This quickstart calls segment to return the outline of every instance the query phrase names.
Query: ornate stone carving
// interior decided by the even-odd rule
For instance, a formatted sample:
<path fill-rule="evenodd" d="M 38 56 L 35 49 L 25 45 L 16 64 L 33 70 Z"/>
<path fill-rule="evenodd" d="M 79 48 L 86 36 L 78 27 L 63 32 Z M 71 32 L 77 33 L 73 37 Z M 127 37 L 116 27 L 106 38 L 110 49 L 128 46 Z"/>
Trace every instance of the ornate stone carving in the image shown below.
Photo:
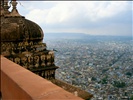
<path fill-rule="evenodd" d="M 53 72 L 52 71 L 57 69 L 58 67 L 54 65 L 54 52 L 46 49 L 46 44 L 44 43 L 42 43 L 43 37 L 43 32 L 39 25 L 31 21 L 26 19 L 18 13 L 17 9 L 16 8 L 17 2 L 15 1 L 11 1 L 13 8 L 10 13 L 8 10 L 7 0 L 4 5 L 4 8 L 2 5 L 1 7 L 3 10 L 4 11 L 1 16 L 2 20 L 1 25 L 1 54 L 9 59 L 22 66 L 45 78 L 50 79 L 50 78 L 54 78 Z M 5 11 L 6 9 L 6 13 Z"/>

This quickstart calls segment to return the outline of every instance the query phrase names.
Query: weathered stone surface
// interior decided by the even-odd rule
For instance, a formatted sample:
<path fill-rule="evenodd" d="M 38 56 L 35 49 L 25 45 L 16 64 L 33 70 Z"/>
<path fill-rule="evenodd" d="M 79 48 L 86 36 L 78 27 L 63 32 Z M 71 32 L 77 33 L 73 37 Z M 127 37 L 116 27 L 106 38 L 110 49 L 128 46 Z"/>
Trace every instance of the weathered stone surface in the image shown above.
<path fill-rule="evenodd" d="M 46 44 L 42 42 L 44 35 L 42 30 L 39 25 L 27 19 L 26 20 L 24 16 L 21 16 L 16 8 L 17 2 L 15 1 L 11 1 L 13 8 L 10 13 L 9 9 L 8 2 L 9 1 L 3 1 L 1 5 L 2 10 L 1 8 L 2 13 L 0 16 L 2 20 L 1 23 L 1 54 L 17 64 L 18 64 L 25 68 L 30 70 L 43 77 L 48 79 L 53 78 L 55 78 L 55 71 L 58 67 L 54 65 L 54 53 L 49 50 L 46 49 Z M 45 57 L 42 57 L 43 56 Z"/>
<path fill-rule="evenodd" d="M 21 41 L 21 42 L 26 40 L 29 41 L 42 41 L 43 39 L 43 32 L 39 25 L 37 25 L 37 24 L 22 17 L 19 17 L 15 18 L 17 17 L 7 16 L 9 17 L 4 17 L 2 22 L 1 25 L 1 41 L 7 41 L 5 42 L 12 41 L 10 42 L 19 41 L 17 42 Z"/>

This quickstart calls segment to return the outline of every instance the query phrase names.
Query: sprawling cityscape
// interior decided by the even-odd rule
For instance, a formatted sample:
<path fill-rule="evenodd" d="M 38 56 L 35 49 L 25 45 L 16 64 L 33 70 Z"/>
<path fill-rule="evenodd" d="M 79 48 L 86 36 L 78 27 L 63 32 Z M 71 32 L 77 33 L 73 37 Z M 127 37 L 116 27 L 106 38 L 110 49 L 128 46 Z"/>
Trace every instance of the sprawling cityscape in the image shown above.
<path fill-rule="evenodd" d="M 132 14 L 133 8 L 132 6 L 133 2 L 127 1 L 115 2 L 117 1 L 92 2 L 88 1 L 82 2 L 65 2 L 59 1 L 55 2 L 33 2 L 29 1 L 25 2 L 17 2 L 17 0 L 1 0 L 1 12 L 0 16 L 2 21 L 1 24 L 1 51 L 2 59 L 1 76 L 0 80 L 2 85 L 0 88 L 0 100 L 7 99 L 24 99 L 28 98 L 33 99 L 39 99 L 43 98 L 46 99 L 50 98 L 59 99 L 64 97 L 68 99 L 72 98 L 78 98 L 78 96 L 86 100 L 108 100 L 133 100 L 133 41 L 132 26 L 133 20 Z M 35 76 L 27 71 L 21 70 L 21 67 L 16 68 L 17 66 L 14 62 L 37 74 Z M 55 85 L 53 85 L 49 82 L 47 85 L 43 84 L 49 81 L 53 82 Z M 37 75 L 41 76 L 47 80 L 40 79 Z M 17 8 L 21 9 L 22 13 L 18 12 Z M 56 85 L 62 87 L 56 90 Z M 7 62 L 9 58 L 12 62 Z M 68 92 L 75 94 L 73 95 L 69 94 Z M 43 86 L 48 87 L 46 90 Z M 46 32 L 56 32 L 54 33 L 48 33 Z M 41 30 L 45 28 L 45 31 Z M 11 72 L 11 70 L 14 66 L 14 68 Z M 25 73 L 19 73 L 20 71 Z M 7 60 L 4 57 L 8 58 Z M 57 32 L 61 32 L 60 34 Z M 24 77 L 21 75 L 25 75 Z M 34 86 L 35 88 L 31 88 Z M 69 92 L 63 91 L 65 90 Z M 63 95 L 59 93 L 63 93 Z M 68 33 L 73 32 L 75 33 Z M 10 74 L 8 73 L 13 72 Z"/>
<path fill-rule="evenodd" d="M 55 51 L 55 61 L 56 65 L 60 67 L 56 72 L 56 78 L 64 81 L 75 86 L 80 88 L 93 94 L 93 98 L 90 100 L 133 100 L 133 41 L 127 37 L 99 36 L 87 36 L 89 37 L 81 38 L 71 38 L 67 39 L 66 37 L 64 38 L 59 38 L 61 39 L 55 38 L 50 39 L 44 38 L 46 39 L 45 41 L 50 49 Z"/>

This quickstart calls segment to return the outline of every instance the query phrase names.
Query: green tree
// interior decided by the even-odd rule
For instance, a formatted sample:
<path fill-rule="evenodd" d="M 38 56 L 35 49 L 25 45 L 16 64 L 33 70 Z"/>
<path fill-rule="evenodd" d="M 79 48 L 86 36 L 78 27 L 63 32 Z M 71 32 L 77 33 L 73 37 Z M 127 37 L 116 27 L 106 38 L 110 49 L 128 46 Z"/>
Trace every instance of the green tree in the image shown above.
<path fill-rule="evenodd" d="M 105 76 L 101 81 L 102 84 L 107 84 L 107 80 L 108 76 Z"/>
<path fill-rule="evenodd" d="M 133 100 L 133 95 L 131 95 L 130 100 Z"/>
<path fill-rule="evenodd" d="M 126 84 L 125 82 L 118 81 L 114 81 L 113 86 L 119 88 L 123 88 L 127 85 Z"/>
<path fill-rule="evenodd" d="M 130 72 L 128 72 L 125 74 L 131 77 L 132 75 L 132 73 Z"/>
<path fill-rule="evenodd" d="M 96 81 L 97 79 L 94 77 L 91 78 L 92 81 Z"/>

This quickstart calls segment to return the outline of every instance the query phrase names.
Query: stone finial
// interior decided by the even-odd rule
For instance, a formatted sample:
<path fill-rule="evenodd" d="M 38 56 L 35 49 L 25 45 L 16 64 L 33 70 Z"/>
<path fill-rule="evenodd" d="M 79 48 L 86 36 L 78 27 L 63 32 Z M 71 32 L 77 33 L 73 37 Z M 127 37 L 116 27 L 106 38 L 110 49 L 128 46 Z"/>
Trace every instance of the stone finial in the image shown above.
<path fill-rule="evenodd" d="M 18 3 L 15 1 L 17 0 L 13 0 L 12 3 L 13 8 L 11 12 L 11 15 L 9 16 L 21 16 L 18 11 L 16 7 Z"/>

